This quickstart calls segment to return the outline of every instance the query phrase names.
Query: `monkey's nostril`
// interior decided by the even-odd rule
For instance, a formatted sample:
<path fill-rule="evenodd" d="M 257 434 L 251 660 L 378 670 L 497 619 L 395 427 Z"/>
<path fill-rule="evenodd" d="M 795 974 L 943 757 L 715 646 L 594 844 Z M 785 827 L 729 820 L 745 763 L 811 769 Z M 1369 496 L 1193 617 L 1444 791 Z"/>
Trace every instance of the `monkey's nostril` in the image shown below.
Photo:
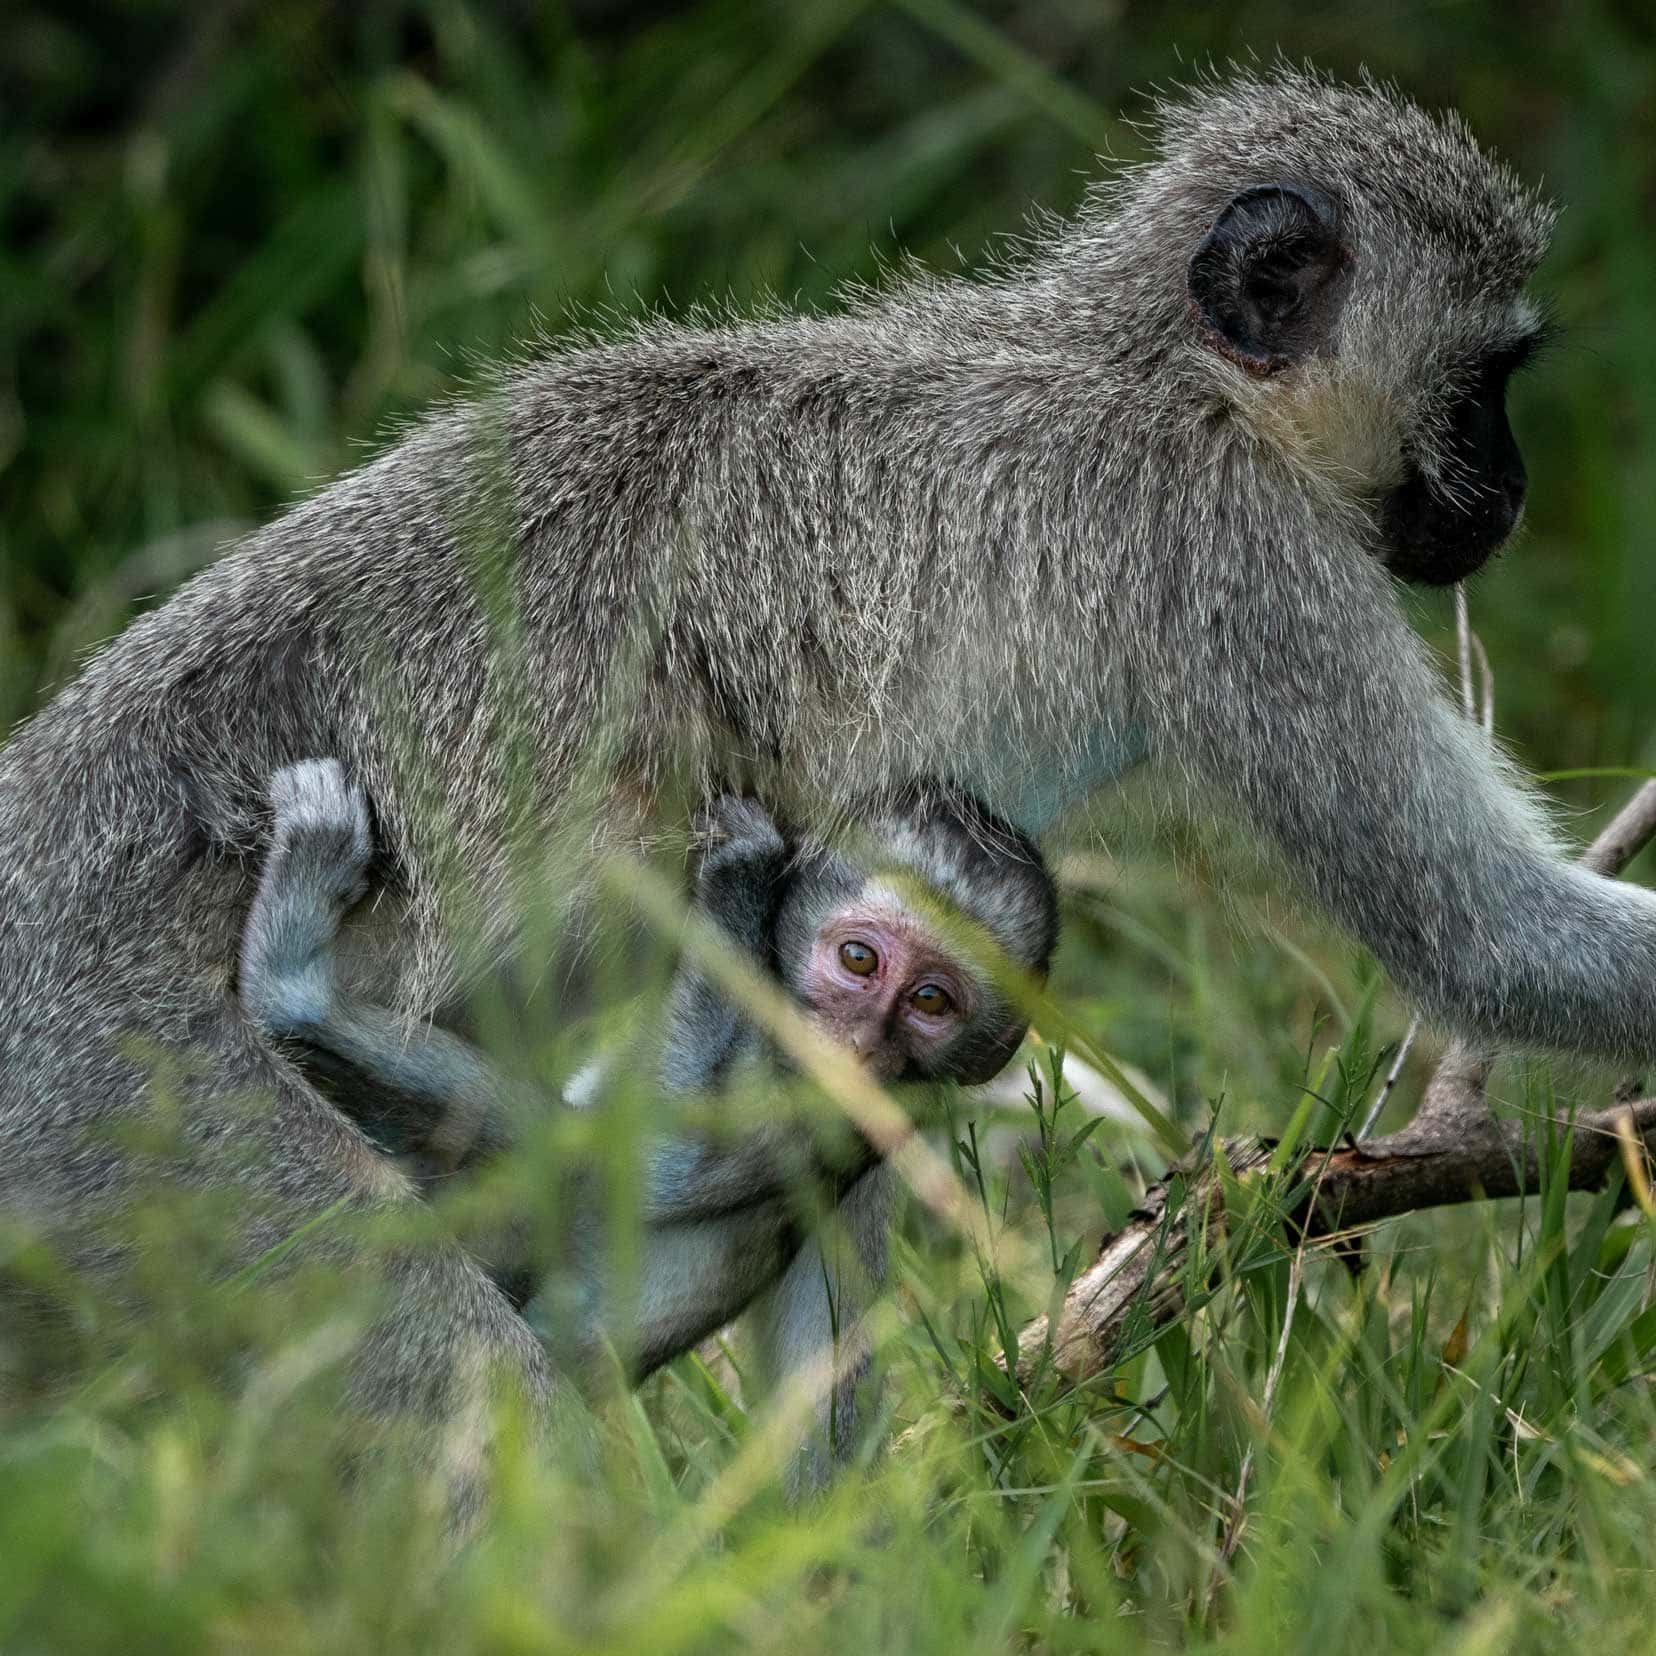
<path fill-rule="evenodd" d="M 851 1051 L 858 1059 L 866 1060 L 877 1051 L 880 1044 L 878 1031 L 869 1026 L 866 1025 L 852 1029 L 848 1034 L 847 1043 Z"/>

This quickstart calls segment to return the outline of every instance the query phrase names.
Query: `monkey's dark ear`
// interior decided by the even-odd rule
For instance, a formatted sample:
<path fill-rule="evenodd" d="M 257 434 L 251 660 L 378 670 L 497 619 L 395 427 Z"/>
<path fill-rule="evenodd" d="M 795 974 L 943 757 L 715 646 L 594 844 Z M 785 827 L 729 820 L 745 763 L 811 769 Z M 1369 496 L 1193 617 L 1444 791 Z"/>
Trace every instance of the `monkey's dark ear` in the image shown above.
<path fill-rule="evenodd" d="M 1249 188 L 1232 197 L 1191 258 L 1188 275 L 1190 299 L 1229 354 L 1257 372 L 1275 372 L 1305 358 L 1327 340 L 1337 316 L 1351 259 L 1341 236 L 1337 204 L 1329 197 L 1309 187 L 1274 184 Z"/>

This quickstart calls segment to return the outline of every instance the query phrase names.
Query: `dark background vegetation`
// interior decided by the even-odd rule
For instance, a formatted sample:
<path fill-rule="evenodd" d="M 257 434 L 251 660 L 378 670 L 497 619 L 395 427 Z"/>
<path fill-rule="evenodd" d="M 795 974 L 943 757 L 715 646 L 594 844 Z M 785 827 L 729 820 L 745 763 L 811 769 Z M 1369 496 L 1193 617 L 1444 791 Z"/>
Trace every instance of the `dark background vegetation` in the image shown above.
<path fill-rule="evenodd" d="M 1477 618 L 1498 663 L 1504 729 L 1541 766 L 1624 764 L 1651 757 L 1656 691 L 1649 650 L 1656 610 L 1656 328 L 1650 301 L 1656 237 L 1656 14 L 1640 0 L 1494 4 L 1169 4 L 1138 0 L 705 0 L 702 4 L 400 0 L 86 4 L 10 5 L 0 75 L 0 638 L 6 638 L 0 724 L 14 719 L 137 599 L 169 587 L 226 537 L 363 457 L 403 417 L 464 383 L 469 367 L 593 307 L 674 309 L 714 294 L 821 301 L 901 247 L 948 268 L 1019 226 L 1029 204 L 1068 208 L 1101 151 L 1134 156 L 1147 93 L 1212 60 L 1289 53 L 1349 75 L 1363 64 L 1430 104 L 1449 104 L 1566 207 L 1543 283 L 1568 327 L 1564 349 L 1519 392 L 1517 420 L 1534 476 L 1529 538 L 1475 593 Z"/>
<path fill-rule="evenodd" d="M 769 296 L 820 304 L 900 250 L 958 269 L 1038 207 L 1069 208 L 1103 152 L 1134 157 L 1150 92 L 1224 59 L 1306 58 L 1347 76 L 1363 65 L 1430 105 L 1449 105 L 1566 208 L 1540 285 L 1566 326 L 1562 346 L 1517 387 L 1514 417 L 1533 477 L 1527 537 L 1473 587 L 1472 612 L 1497 672 L 1500 731 L 1541 772 L 1656 763 L 1656 13 L 1646 4 L 1151 3 L 1147 0 L 641 0 L 14 4 L 0 24 L 0 733 L 27 714 L 85 653 L 246 528 L 375 451 L 406 420 L 535 337 L 602 314 Z M 1651 1242 L 1610 1195 L 1591 1204 L 1411 1221 L 1374 1240 L 1366 1276 L 1318 1268 L 1295 1326 L 1276 1423 L 1257 1411 L 1285 1308 L 1283 1260 L 1255 1253 L 1213 1313 L 1139 1353 L 1112 1394 L 975 1435 L 941 1473 L 911 1446 L 877 1486 L 882 1530 L 871 1536 L 854 1509 L 725 1529 L 702 1506 L 744 1431 L 743 1413 L 686 1364 L 653 1381 L 628 1429 L 641 1466 L 599 1487 L 583 1465 L 552 1499 L 519 1488 L 458 1598 L 435 1589 L 391 1520 L 339 1518 L 291 1445 L 196 1364 L 200 1331 L 224 1321 L 212 1287 L 178 1290 L 190 1310 L 64 1409 L 0 1417 L 0 1634 L 27 1648 L 497 1649 L 766 1647 L 771 1615 L 789 1648 L 1094 1648 L 1099 1635 L 1137 1651 L 1229 1632 L 1243 1649 L 1437 1648 L 1546 1649 L 1555 1612 L 1612 1648 L 1645 1648 L 1656 1414 L 1638 1380 L 1656 1347 L 1647 1289 Z M 1076 877 L 1059 985 L 1069 1011 L 1147 1074 L 1188 1124 L 1281 1126 L 1310 1084 L 1347 1106 L 1406 1014 L 1384 997 L 1368 1019 L 1363 958 L 1218 862 L 1154 855 Z M 1001 1293 L 952 1239 L 911 1220 L 893 1351 L 898 1423 L 918 1421 L 995 1346 Z M 1112 1150 L 1070 1163 L 1057 1192 L 1059 1242 L 1085 1241 L 1125 1206 Z M 1244 1453 L 1260 1500 L 1232 1597 L 1212 1596 Z M 640 1529 L 682 1524 L 678 1575 L 629 1574 Z M 1583 834 L 1629 783 L 1599 776 L 1557 783 Z M 1045 1252 L 1025 1183 L 992 1199 Z M 1421 627 L 1446 643 L 1447 605 L 1419 600 Z"/>

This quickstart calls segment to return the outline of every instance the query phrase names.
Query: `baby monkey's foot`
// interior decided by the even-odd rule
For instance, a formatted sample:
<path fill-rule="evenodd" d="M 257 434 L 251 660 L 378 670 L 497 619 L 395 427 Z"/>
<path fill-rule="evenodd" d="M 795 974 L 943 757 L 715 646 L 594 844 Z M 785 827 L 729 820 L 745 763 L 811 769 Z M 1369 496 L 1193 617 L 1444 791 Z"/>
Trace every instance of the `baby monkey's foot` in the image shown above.
<path fill-rule="evenodd" d="M 244 932 L 239 977 L 241 999 L 248 1013 L 270 1034 L 303 1038 L 329 1021 L 335 1010 L 334 950 L 343 914 L 365 894 L 372 847 L 366 800 L 361 790 L 348 782 L 337 760 L 307 760 L 281 769 L 272 777 L 273 841 Z"/>
<path fill-rule="evenodd" d="M 311 759 L 281 768 L 271 779 L 270 796 L 274 814 L 272 860 L 303 882 L 303 889 L 333 901 L 341 913 L 356 903 L 367 890 L 367 869 L 373 853 L 367 801 L 360 787 L 348 781 L 341 765 L 334 759 Z"/>

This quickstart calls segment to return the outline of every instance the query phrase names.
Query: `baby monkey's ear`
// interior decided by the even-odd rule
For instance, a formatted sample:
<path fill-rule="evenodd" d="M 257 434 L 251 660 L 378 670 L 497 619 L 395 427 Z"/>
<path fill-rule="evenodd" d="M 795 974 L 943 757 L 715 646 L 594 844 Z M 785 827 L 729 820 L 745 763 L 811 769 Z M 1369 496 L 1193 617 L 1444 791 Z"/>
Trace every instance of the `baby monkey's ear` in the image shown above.
<path fill-rule="evenodd" d="M 1332 333 L 1345 293 L 1352 257 L 1341 232 L 1339 208 L 1331 197 L 1312 187 L 1276 183 L 1248 188 L 1233 197 L 1214 222 L 1191 259 L 1187 280 L 1190 299 L 1226 354 L 1254 372 L 1271 374 L 1300 362 L 1324 346 Z"/>

